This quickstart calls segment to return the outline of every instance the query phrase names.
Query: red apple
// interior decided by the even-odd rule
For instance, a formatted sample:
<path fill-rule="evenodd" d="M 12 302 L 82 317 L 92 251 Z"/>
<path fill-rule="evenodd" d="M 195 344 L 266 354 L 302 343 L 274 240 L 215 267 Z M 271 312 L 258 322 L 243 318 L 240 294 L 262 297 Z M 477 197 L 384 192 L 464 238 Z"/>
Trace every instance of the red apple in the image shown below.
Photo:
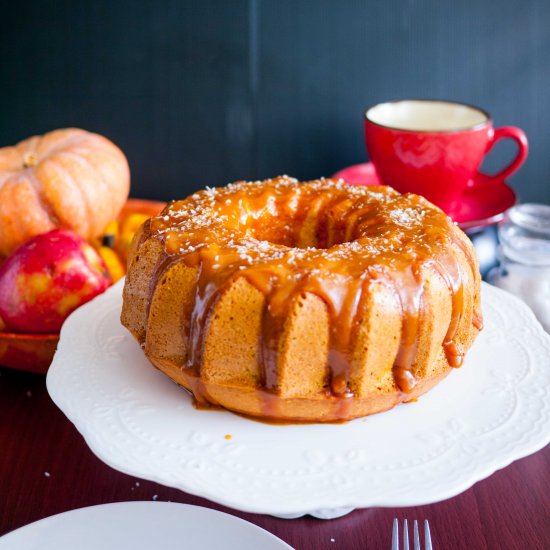
<path fill-rule="evenodd" d="M 94 248 L 73 232 L 64 230 L 54 230 L 48 233 L 37 236 L 21 246 L 0 265 L 0 315 L 9 330 L 24 332 L 51 333 L 59 331 L 64 320 L 71 312 L 100 293 L 104 292 L 111 282 L 106 266 Z"/>

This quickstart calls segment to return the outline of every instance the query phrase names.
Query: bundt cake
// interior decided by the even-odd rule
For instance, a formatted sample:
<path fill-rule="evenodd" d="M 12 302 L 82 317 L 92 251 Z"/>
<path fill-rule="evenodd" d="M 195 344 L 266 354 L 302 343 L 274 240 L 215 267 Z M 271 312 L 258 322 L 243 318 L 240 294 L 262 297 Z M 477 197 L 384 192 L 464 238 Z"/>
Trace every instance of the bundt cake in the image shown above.
<path fill-rule="evenodd" d="M 241 182 L 197 192 L 184 200 L 170 203 L 159 216 L 146 221 L 133 239 L 123 296 L 122 323 L 134 335 L 153 364 L 180 385 L 192 392 L 198 404 L 213 404 L 247 415 L 282 421 L 329 421 L 346 420 L 386 410 L 401 402 L 414 400 L 462 363 L 463 357 L 481 328 L 480 277 L 474 250 L 468 238 L 442 211 L 418 195 L 400 194 L 387 186 L 359 187 L 328 179 L 302 183 L 286 176 L 259 182 Z"/>

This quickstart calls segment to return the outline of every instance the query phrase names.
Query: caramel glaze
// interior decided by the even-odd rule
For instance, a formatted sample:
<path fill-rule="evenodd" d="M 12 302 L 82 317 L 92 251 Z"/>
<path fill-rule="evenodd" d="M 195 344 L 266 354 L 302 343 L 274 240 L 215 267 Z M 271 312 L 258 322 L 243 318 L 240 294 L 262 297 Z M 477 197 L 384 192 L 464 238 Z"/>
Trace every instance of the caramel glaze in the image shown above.
<path fill-rule="evenodd" d="M 200 380 L 203 339 L 213 306 L 224 290 L 238 277 L 243 277 L 266 297 L 259 347 L 263 379 L 261 391 L 265 393 L 266 415 L 276 416 L 271 403 L 277 391 L 277 368 L 278 346 L 293 298 L 309 293 L 317 294 L 326 304 L 330 318 L 330 339 L 328 361 L 327 397 L 342 399 L 342 417 L 349 399 L 354 397 L 349 382 L 354 340 L 367 308 L 368 285 L 381 282 L 391 289 L 402 312 L 401 338 L 393 369 L 396 385 L 403 392 L 410 393 L 416 384 L 413 374 L 421 319 L 426 307 L 423 299 L 426 270 L 435 271 L 446 284 L 452 299 L 452 313 L 443 348 L 450 366 L 461 366 L 463 353 L 455 339 L 462 315 L 463 272 L 457 254 L 465 255 L 474 278 L 479 277 L 471 248 L 465 245 L 452 221 L 441 211 L 419 196 L 399 193 L 388 187 L 353 187 L 338 181 L 323 179 L 305 183 L 285 176 L 263 182 L 240 182 L 195 193 L 185 200 L 172 203 L 145 227 L 142 238 L 156 238 L 164 242 L 166 255 L 159 263 L 151 282 L 149 302 L 157 281 L 175 261 L 198 268 L 196 296 L 188 334 L 188 356 L 184 367 L 192 383 L 192 390 L 199 403 L 212 402 Z M 481 312 L 475 309 L 472 323 L 479 331 L 482 326 Z"/>

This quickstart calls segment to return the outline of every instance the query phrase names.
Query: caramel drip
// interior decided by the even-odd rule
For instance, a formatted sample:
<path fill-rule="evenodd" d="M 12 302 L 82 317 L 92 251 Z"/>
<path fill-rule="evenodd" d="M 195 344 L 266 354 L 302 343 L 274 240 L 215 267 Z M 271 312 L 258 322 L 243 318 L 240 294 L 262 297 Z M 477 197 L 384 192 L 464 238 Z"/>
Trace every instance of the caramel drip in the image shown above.
<path fill-rule="evenodd" d="M 281 269 L 274 268 L 273 272 L 255 271 L 244 275 L 249 282 L 266 296 L 262 320 L 262 329 L 259 342 L 260 360 L 263 366 L 263 386 L 268 390 L 276 391 L 278 380 L 278 348 L 292 299 L 293 286 L 284 280 L 285 274 Z"/>
<path fill-rule="evenodd" d="M 194 304 L 187 334 L 188 352 L 185 367 L 200 376 L 200 366 L 202 362 L 204 328 L 206 325 L 214 303 L 219 295 L 218 289 L 216 284 L 205 276 L 205 267 L 202 261 L 198 267 L 198 273 Z"/>
<path fill-rule="evenodd" d="M 221 256 L 218 247 L 215 246 L 201 250 L 197 253 L 185 257 L 185 263 L 190 267 L 198 267 L 194 305 L 187 333 L 188 349 L 188 355 L 185 367 L 193 371 L 196 375 L 200 375 L 200 367 L 202 363 L 203 341 L 205 330 L 214 305 L 219 298 L 224 288 L 229 286 L 231 279 L 224 276 L 224 272 L 231 269 L 231 263 L 232 257 L 227 255 Z"/>
<path fill-rule="evenodd" d="M 418 346 L 418 340 L 422 301 L 423 282 L 421 270 L 417 265 L 413 265 L 398 276 L 394 277 L 394 288 L 397 294 L 401 308 L 402 318 L 402 324 L 401 335 L 398 353 L 394 363 L 394 375 L 397 386 L 404 392 L 409 393 L 413 390 L 416 383 L 412 370 Z"/>
<path fill-rule="evenodd" d="M 212 397 L 207 390 L 206 386 L 199 375 L 194 372 L 189 372 L 186 368 L 186 380 L 190 387 L 190 391 L 193 397 L 194 402 L 193 403 L 196 408 L 201 409 L 212 409 L 221 408 L 217 402 Z"/>
<path fill-rule="evenodd" d="M 479 310 L 475 310 L 473 314 L 472 323 L 476 330 L 480 331 L 483 330 L 484 326 L 483 319 L 480 311 Z"/>
<path fill-rule="evenodd" d="M 449 365 L 456 368 L 461 366 L 463 361 L 464 353 L 461 347 L 457 345 L 455 339 L 457 335 L 463 315 L 464 291 L 464 287 L 462 270 L 456 254 L 451 249 L 449 255 L 434 264 L 435 269 L 445 282 L 450 292 L 452 309 L 450 323 L 442 344 L 445 355 Z"/>
<path fill-rule="evenodd" d="M 330 372 L 330 386 L 333 394 L 339 396 L 352 394 L 349 384 L 352 364 L 352 332 L 356 325 L 356 320 L 362 295 L 363 280 L 350 282 L 347 292 L 342 293 L 340 288 L 335 289 L 319 288 L 317 293 L 331 306 L 330 319 L 331 317 L 328 361 Z"/>
<path fill-rule="evenodd" d="M 353 396 L 352 380 L 356 335 L 367 312 L 369 284 L 376 279 L 392 290 L 402 310 L 401 336 L 393 371 L 396 384 L 402 392 L 411 392 L 416 383 L 413 374 L 422 320 L 425 311 L 423 270 L 433 264 L 446 283 L 452 296 L 453 311 L 444 344 L 448 357 L 459 357 L 460 351 L 453 342 L 462 314 L 463 277 L 453 247 L 454 232 L 458 231 L 443 213 L 418 196 L 402 195 L 383 187 L 365 188 L 349 186 L 341 182 L 322 180 L 301 184 L 290 178 L 283 177 L 266 182 L 239 183 L 196 193 L 184 201 L 173 203 L 151 222 L 149 231 L 153 237 L 163 241 L 170 260 L 164 260 L 156 271 L 152 287 L 175 257 L 198 269 L 195 301 L 187 337 L 189 352 L 185 369 L 199 377 L 206 331 L 216 300 L 237 278 L 243 277 L 266 297 L 259 346 L 259 359 L 263 373 L 262 393 L 275 395 L 278 390 L 278 365 L 279 349 L 291 305 L 307 293 L 317 296 L 326 304 L 330 322 L 327 374 L 328 398 L 337 400 L 343 417 Z M 264 399 L 266 416 L 277 417 L 276 399 Z M 475 267 L 475 260 L 461 242 L 466 258 Z M 192 391 L 203 397 L 205 389 L 196 384 Z"/>
<path fill-rule="evenodd" d="M 349 385 L 353 358 L 354 331 L 358 328 L 357 320 L 363 310 L 365 303 L 363 299 L 365 282 L 368 282 L 365 275 L 357 279 L 348 281 L 337 279 L 333 281 L 323 282 L 313 278 L 309 280 L 304 290 L 320 297 L 327 305 L 330 319 L 328 361 L 329 377 L 328 384 L 333 395 L 340 397 L 350 397 L 353 393 Z"/>

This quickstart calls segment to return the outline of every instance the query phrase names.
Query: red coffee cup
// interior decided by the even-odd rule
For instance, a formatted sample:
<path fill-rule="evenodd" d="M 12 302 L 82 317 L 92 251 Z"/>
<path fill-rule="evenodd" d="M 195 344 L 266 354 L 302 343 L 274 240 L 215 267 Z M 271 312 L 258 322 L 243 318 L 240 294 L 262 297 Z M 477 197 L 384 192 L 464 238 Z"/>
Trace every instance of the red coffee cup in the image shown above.
<path fill-rule="evenodd" d="M 493 183 L 501 183 L 518 169 L 524 161 L 528 152 L 527 138 L 521 129 L 510 126 L 494 129 L 490 115 L 482 109 L 461 103 L 432 100 L 403 100 L 375 105 L 365 112 L 365 136 L 368 153 L 382 182 L 401 192 L 410 192 L 422 195 L 449 214 L 456 208 L 461 196 L 467 188 Z M 513 161 L 499 172 L 489 178 L 475 178 L 483 159 L 498 140 L 503 138 L 510 138 L 517 142 L 518 152 Z"/>

